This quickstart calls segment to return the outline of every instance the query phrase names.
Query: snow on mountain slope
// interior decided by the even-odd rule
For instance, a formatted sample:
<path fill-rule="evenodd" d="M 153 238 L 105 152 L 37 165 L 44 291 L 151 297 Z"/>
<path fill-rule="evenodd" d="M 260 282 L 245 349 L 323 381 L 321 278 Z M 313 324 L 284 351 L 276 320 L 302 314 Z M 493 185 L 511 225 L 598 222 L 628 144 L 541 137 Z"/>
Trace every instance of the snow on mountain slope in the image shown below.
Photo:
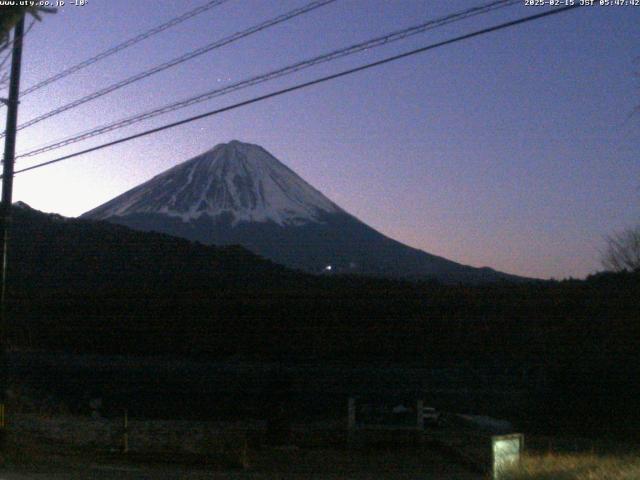
<path fill-rule="evenodd" d="M 223 214 L 230 214 L 234 225 L 240 222 L 273 222 L 279 225 L 300 225 L 309 222 L 318 222 L 323 214 L 343 212 L 340 208 L 303 180 L 260 146 L 233 141 L 227 144 L 220 144 L 205 153 L 172 168 L 84 215 L 96 219 L 106 219 L 112 217 L 121 217 L 133 214 L 162 214 L 179 218 L 186 223 L 205 215 L 213 218 Z"/>
<path fill-rule="evenodd" d="M 336 205 L 261 147 L 234 141 L 218 146 L 155 177 L 82 216 L 93 220 L 104 220 L 138 230 L 159 232 L 210 245 L 241 245 L 257 254 L 288 267 L 315 273 L 350 273 L 384 277 L 417 279 L 434 278 L 446 282 L 476 282 L 497 281 L 516 278 L 487 268 L 480 269 L 466 266 L 408 246 L 389 238 L 365 224 Z"/>

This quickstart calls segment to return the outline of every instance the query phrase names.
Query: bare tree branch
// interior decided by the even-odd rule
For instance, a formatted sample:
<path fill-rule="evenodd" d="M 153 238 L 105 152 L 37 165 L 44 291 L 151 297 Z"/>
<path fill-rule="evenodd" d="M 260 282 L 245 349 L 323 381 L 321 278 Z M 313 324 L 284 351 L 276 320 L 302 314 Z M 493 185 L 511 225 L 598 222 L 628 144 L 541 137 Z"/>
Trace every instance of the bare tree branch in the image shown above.
<path fill-rule="evenodd" d="M 622 271 L 626 270 L 633 271 L 640 270 L 640 226 L 624 230 L 607 237 L 606 241 L 607 245 L 602 255 L 601 262 L 605 269 L 613 271 Z"/>

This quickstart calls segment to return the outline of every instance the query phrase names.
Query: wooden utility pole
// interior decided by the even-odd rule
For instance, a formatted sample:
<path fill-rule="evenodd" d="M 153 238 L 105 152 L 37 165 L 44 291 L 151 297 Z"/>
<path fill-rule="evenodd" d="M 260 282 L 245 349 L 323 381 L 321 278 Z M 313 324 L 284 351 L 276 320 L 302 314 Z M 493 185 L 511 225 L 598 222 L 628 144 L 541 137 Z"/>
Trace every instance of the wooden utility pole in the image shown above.
<path fill-rule="evenodd" d="M 0 254 L 2 254 L 0 296 L 0 430 L 0 448 L 4 447 L 6 433 L 5 424 L 5 412 L 6 392 L 8 384 L 7 339 L 6 300 L 7 256 L 12 204 L 12 196 L 14 169 L 17 119 L 19 99 L 19 92 L 23 37 L 24 33 L 24 14 L 16 25 L 14 30 L 9 97 L 7 101 L 7 116 L 2 183 L 2 199 L 0 205 Z"/>

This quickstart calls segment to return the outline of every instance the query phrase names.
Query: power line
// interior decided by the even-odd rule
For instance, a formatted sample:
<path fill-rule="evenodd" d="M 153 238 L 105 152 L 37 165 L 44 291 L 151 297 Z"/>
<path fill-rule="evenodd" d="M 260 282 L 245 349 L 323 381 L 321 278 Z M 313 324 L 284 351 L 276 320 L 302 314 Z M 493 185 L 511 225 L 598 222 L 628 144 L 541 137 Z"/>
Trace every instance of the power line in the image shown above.
<path fill-rule="evenodd" d="M 411 36 L 477 15 L 484 14 L 502 8 L 520 3 L 520 0 L 498 0 L 487 4 L 455 13 L 400 30 L 324 54 L 275 70 L 231 84 L 227 86 L 209 91 L 199 95 L 104 125 L 49 144 L 25 153 L 19 154 L 16 158 L 30 157 L 66 146 L 164 114 L 221 96 L 302 70 L 318 64 L 327 62 L 373 48 L 404 39 Z"/>
<path fill-rule="evenodd" d="M 337 0 L 316 0 L 304 6 L 295 9 L 254 26 L 248 29 L 241 31 L 187 53 L 162 64 L 123 80 L 71 102 L 39 116 L 18 126 L 19 131 L 47 119 L 101 97 L 141 80 L 197 57 L 213 50 L 224 46 L 243 38 L 321 7 Z M 0 134 L 1 138 L 5 134 Z"/>
<path fill-rule="evenodd" d="M 213 0 L 168 21 L 119 44 L 104 51 L 65 70 L 34 85 L 21 92 L 21 97 L 29 94 L 93 64 L 144 40 L 162 32 L 187 20 L 205 12 L 230 0 Z"/>
<path fill-rule="evenodd" d="M 538 14 L 525 17 L 476 31 L 423 47 L 382 59 L 374 62 L 302 83 L 221 108 L 205 113 L 122 138 L 38 164 L 16 171 L 15 174 L 21 173 L 36 169 L 119 144 L 192 122 L 200 119 L 212 116 L 295 91 L 362 71 L 441 47 L 500 30 L 561 13 L 580 7 L 580 5 L 576 4 L 571 6 L 560 7 Z"/>

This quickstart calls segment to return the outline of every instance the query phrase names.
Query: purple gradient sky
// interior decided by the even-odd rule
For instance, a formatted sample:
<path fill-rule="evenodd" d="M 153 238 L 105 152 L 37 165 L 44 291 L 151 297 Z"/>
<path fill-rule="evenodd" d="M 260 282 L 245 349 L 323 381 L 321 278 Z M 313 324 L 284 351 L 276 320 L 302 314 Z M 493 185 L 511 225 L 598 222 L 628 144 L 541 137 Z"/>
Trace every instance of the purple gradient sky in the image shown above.
<path fill-rule="evenodd" d="M 42 210 L 75 217 L 164 170 L 231 138 L 260 144 L 347 211 L 387 235 L 415 247 L 466 264 L 491 267 L 511 273 L 544 278 L 582 277 L 599 269 L 599 252 L 606 234 L 640 222 L 640 118 L 628 118 L 640 100 L 640 41 L 640 7 L 592 7 L 578 10 L 442 48 L 371 70 L 15 177 L 15 198 Z M 206 55 L 18 133 L 18 152 L 92 127 L 349 44 L 485 2 L 465 0 L 342 0 Z M 23 88 L 204 2 L 192 0 L 89 0 L 85 7 L 66 6 L 34 27 L 25 43 L 22 84 Z M 23 99 L 19 115 L 20 122 L 221 37 L 306 3 L 302 0 L 234 0 Z M 19 168 L 230 103 L 513 18 L 541 12 L 542 8 L 521 5 L 478 17 L 196 106 L 17 164 Z"/>

